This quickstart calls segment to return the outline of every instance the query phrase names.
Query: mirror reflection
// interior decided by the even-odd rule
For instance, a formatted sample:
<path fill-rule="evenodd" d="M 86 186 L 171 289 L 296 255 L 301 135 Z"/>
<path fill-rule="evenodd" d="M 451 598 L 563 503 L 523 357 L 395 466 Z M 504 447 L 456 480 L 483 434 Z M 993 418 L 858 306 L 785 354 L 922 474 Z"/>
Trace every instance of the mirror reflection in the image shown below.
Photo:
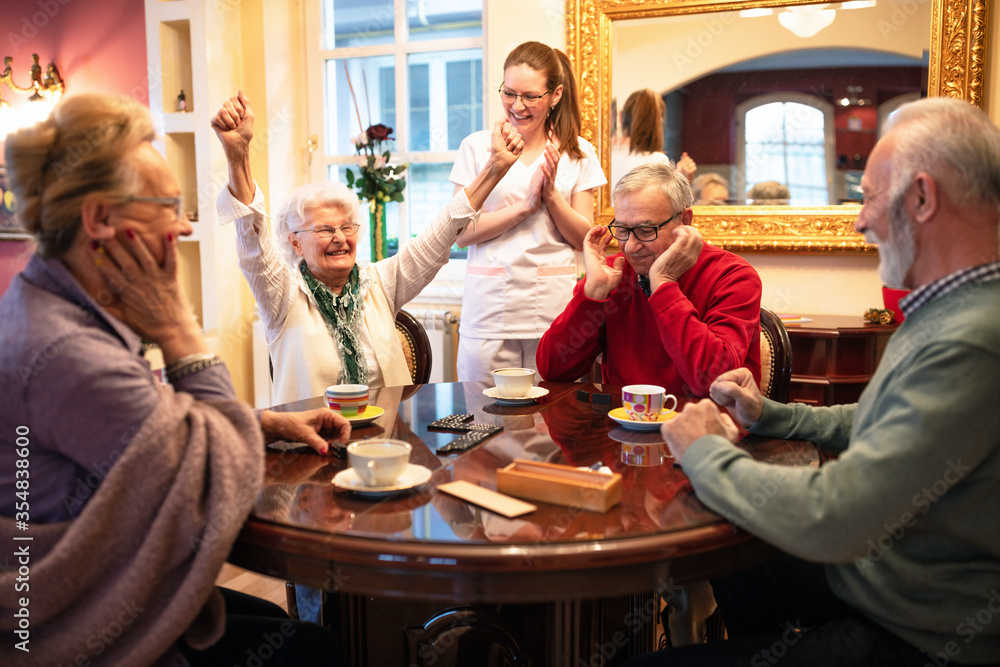
<path fill-rule="evenodd" d="M 611 29 L 612 99 L 611 109 L 612 155 L 628 149 L 628 138 L 622 134 L 619 111 L 633 92 L 649 87 L 664 100 L 663 151 L 675 161 L 687 154 L 698 164 L 692 180 L 697 191 L 709 186 L 698 203 L 817 206 L 860 201 L 860 176 L 884 118 L 903 102 L 927 95 L 930 3 L 859 2 L 614 21 Z"/>

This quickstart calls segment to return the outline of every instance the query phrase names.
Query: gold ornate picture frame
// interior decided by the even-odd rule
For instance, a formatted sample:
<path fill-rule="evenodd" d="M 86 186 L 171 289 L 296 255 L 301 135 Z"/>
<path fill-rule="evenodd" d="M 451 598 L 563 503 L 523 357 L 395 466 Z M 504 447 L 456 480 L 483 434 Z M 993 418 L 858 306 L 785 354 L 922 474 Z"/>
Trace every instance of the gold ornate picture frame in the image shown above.
<path fill-rule="evenodd" d="M 642 0 L 566 0 L 566 47 L 578 77 L 582 117 L 582 135 L 596 145 L 605 174 L 610 173 L 610 130 L 607 119 L 611 118 L 611 30 L 614 21 L 632 19 L 814 4 L 814 0 L 757 0 L 735 1 L 699 0 L 648 1 Z M 860 205 L 842 205 L 825 207 L 753 206 L 695 207 L 695 224 L 711 244 L 735 251 L 829 252 L 834 251 L 869 252 L 874 251 L 853 228 Z M 983 102 L 987 1 L 983 0 L 928 0 L 931 4 L 930 46 L 928 80 L 928 95 L 961 98 L 981 107 Z M 595 198 L 596 222 L 607 224 L 613 216 L 610 204 L 610 184 L 598 189 Z"/>

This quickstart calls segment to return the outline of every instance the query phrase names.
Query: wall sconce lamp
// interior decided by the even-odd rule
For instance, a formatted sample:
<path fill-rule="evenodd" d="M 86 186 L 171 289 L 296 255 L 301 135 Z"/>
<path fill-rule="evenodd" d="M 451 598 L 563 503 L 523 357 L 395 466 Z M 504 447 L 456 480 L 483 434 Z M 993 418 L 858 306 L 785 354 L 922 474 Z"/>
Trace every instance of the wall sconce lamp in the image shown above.
<path fill-rule="evenodd" d="M 4 69 L 0 76 L 0 140 L 19 128 L 31 125 L 46 119 L 65 91 L 65 85 L 54 63 L 50 63 L 43 74 L 38 54 L 32 54 L 32 64 L 30 72 L 30 84 L 27 88 L 19 86 L 14 82 L 12 70 L 13 58 L 9 56 L 4 58 Z M 2 96 L 4 84 L 15 93 L 30 94 L 19 115 Z"/>

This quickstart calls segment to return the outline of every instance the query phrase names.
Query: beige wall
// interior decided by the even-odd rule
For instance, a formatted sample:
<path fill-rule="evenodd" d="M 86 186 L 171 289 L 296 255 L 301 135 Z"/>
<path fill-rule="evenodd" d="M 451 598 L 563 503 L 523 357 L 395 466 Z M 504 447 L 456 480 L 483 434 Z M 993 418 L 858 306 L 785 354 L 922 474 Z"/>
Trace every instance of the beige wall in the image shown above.
<path fill-rule="evenodd" d="M 663 92 L 671 91 L 724 67 L 755 58 L 802 48 L 807 44 L 810 49 L 848 47 L 870 49 L 919 59 L 929 47 L 928 31 L 924 27 L 930 24 L 930 3 L 913 5 L 913 15 L 903 14 L 905 21 L 893 16 L 901 11 L 895 4 L 881 2 L 876 7 L 838 11 L 833 23 L 806 41 L 792 34 L 778 23 L 777 15 L 742 19 L 736 11 L 657 19 L 616 22 L 612 30 L 613 96 L 622 101 L 634 90 L 646 87 Z M 890 32 L 885 26 L 901 25 Z M 657 63 L 656 67 L 649 67 L 647 63 Z"/>

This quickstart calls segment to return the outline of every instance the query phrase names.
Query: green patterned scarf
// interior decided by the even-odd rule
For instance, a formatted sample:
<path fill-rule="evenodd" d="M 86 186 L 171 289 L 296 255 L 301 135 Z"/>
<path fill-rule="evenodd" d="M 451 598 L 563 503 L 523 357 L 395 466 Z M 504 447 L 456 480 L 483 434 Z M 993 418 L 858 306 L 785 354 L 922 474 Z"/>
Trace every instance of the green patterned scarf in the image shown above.
<path fill-rule="evenodd" d="M 360 282 L 358 265 L 353 266 L 349 279 L 339 295 L 335 294 L 325 285 L 316 279 L 303 260 L 300 264 L 300 271 L 326 324 L 328 331 L 335 342 L 341 361 L 341 376 L 339 382 L 343 384 L 366 384 L 368 380 L 368 367 L 360 337 L 360 325 L 363 318 L 364 306 L 363 301 L 360 297 Z"/>

